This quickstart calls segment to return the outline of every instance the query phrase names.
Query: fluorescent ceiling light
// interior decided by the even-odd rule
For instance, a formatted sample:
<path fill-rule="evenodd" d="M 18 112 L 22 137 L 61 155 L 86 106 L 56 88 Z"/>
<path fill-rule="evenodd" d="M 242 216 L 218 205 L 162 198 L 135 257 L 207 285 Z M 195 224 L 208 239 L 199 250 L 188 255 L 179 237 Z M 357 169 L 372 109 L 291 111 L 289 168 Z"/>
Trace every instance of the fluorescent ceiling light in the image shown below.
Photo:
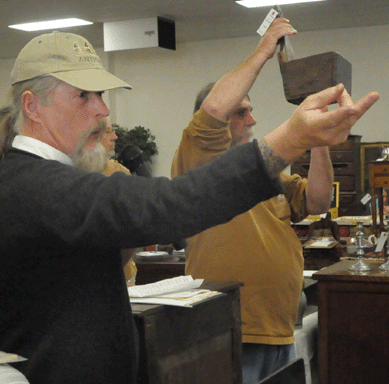
<path fill-rule="evenodd" d="M 288 4 L 302 3 L 309 2 L 322 1 L 326 1 L 324 0 L 272 0 L 235 0 L 236 2 L 237 3 L 248 8 L 262 7 L 265 6 L 283 5 Z"/>
<path fill-rule="evenodd" d="M 77 26 L 94 24 L 91 22 L 75 18 L 68 18 L 66 19 L 62 19 L 46 21 L 29 23 L 12 25 L 8 26 L 11 28 L 27 31 L 33 31 L 53 29 L 63 28 Z"/>

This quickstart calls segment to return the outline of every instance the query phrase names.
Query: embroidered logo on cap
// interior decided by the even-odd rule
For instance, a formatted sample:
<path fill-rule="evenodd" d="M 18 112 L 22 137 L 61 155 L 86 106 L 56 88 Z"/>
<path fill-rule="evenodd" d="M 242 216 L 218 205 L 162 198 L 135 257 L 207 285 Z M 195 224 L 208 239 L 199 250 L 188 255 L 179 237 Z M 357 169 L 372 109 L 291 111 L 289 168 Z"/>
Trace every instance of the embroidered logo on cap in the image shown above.
<path fill-rule="evenodd" d="M 73 45 L 74 50 L 79 57 L 79 62 L 100 62 L 100 59 L 93 49 L 88 43 L 89 42 L 84 42 L 84 44 L 82 48 L 79 43 L 75 42 Z"/>

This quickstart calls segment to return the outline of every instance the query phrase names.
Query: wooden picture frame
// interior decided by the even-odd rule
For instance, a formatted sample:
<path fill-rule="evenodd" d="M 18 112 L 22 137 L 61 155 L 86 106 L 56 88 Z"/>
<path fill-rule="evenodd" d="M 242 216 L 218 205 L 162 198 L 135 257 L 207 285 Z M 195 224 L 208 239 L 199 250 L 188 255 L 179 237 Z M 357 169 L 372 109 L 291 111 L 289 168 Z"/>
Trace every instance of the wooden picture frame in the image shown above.
<path fill-rule="evenodd" d="M 381 157 L 382 148 L 389 147 L 389 142 L 373 142 L 371 143 L 361 143 L 360 148 L 361 172 L 361 186 L 362 198 L 365 194 L 370 192 L 369 187 L 369 173 L 368 166 L 369 162 L 374 161 Z"/>

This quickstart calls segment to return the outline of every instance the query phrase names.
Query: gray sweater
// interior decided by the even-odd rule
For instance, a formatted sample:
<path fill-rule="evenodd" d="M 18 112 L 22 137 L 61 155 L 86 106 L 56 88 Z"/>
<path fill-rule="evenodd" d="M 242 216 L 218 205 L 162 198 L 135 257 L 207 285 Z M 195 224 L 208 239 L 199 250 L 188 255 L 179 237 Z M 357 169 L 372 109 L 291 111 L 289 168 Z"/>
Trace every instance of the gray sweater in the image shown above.
<path fill-rule="evenodd" d="M 282 192 L 282 187 L 278 180 L 269 178 L 264 170 L 262 159 L 256 142 L 233 148 L 213 161 L 172 180 L 162 177 L 150 179 L 117 173 L 109 177 L 83 171 L 15 149 L 10 149 L 0 164 L 0 298 L 0 350 L 19 354 L 29 359 L 25 362 L 15 364 L 15 368 L 23 372 L 32 384 L 80 383 L 85 384 L 122 384 L 135 383 L 137 355 L 133 321 L 119 253 L 120 249 L 160 243 L 167 244 L 191 236 L 212 226 L 223 223 L 246 211 L 258 203 Z"/>

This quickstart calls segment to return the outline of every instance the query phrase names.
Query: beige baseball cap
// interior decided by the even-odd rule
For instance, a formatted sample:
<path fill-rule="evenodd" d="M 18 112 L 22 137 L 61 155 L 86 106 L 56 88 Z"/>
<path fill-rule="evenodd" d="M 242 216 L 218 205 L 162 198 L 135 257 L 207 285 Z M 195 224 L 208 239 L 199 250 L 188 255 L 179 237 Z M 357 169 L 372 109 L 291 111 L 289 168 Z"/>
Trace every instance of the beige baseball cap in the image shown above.
<path fill-rule="evenodd" d="M 24 81 L 41 76 L 50 75 L 73 86 L 86 91 L 101 91 L 118 88 L 123 88 L 132 89 L 130 85 L 106 71 L 103 66 L 100 58 L 96 53 L 91 44 L 84 38 L 76 34 L 59 32 L 51 32 L 53 33 L 44 34 L 34 38 L 21 50 L 15 62 L 11 75 L 12 84 Z"/>

